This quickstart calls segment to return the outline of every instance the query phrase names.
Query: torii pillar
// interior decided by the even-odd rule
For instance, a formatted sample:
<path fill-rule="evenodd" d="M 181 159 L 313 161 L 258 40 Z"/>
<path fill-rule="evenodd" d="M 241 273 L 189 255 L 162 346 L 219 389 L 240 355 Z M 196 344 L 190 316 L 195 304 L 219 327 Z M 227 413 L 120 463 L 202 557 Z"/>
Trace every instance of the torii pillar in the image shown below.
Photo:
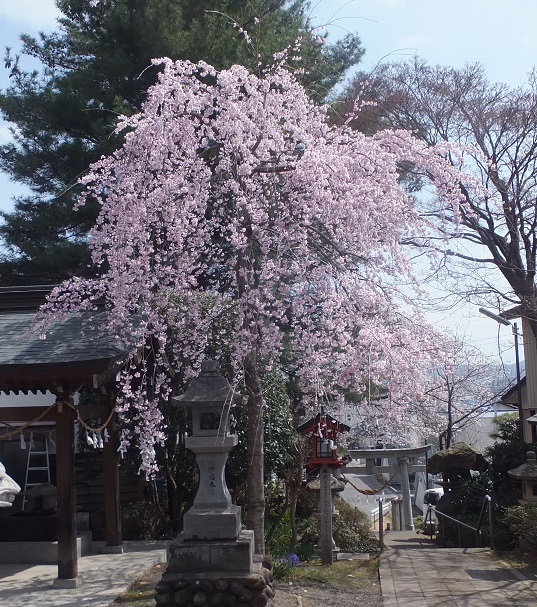
<path fill-rule="evenodd" d="M 414 530 L 412 514 L 411 498 L 409 476 L 409 472 L 424 472 L 427 474 L 426 466 L 419 464 L 414 464 L 409 461 L 412 458 L 424 456 L 431 450 L 431 445 L 426 445 L 422 447 L 391 449 L 383 449 L 353 450 L 349 451 L 353 458 L 358 459 L 365 459 L 367 465 L 356 468 L 364 474 L 379 474 L 387 473 L 391 475 L 400 474 L 402 499 L 403 503 L 403 519 L 401 527 L 405 530 Z M 397 459 L 397 465 L 382 465 L 382 459 Z M 378 466 L 376 461 L 381 461 Z"/>
<path fill-rule="evenodd" d="M 414 530 L 411 501 L 409 474 L 409 457 L 397 457 L 401 482 L 401 489 L 403 504 L 403 518 L 402 525 L 405 530 Z"/>

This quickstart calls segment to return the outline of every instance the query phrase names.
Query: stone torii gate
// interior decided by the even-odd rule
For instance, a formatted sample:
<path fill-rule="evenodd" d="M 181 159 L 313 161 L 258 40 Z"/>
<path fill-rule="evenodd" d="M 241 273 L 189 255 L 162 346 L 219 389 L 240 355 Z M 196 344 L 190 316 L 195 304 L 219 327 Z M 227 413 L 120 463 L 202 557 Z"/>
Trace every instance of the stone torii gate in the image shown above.
<path fill-rule="evenodd" d="M 353 459 L 365 459 L 366 465 L 359 468 L 362 473 L 372 475 L 383 473 L 387 473 L 391 475 L 400 474 L 403 505 L 403 525 L 405 530 L 414 530 L 412 512 L 410 491 L 409 472 L 423 472 L 427 473 L 427 463 L 423 464 L 417 464 L 411 463 L 411 460 L 421 456 L 425 458 L 425 462 L 427 462 L 427 454 L 432 448 L 431 444 L 420 447 L 391 449 L 348 450 Z M 398 462 L 391 465 L 376 465 L 378 459 L 394 459 Z"/>

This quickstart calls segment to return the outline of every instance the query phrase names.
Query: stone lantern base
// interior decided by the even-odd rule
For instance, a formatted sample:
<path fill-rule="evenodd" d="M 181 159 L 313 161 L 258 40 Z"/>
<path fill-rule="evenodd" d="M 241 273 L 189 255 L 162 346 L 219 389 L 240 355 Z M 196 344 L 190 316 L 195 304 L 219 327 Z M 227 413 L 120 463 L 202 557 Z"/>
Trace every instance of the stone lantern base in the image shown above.
<path fill-rule="evenodd" d="M 169 547 L 170 557 L 167 569 L 156 588 L 156 605 L 167 607 L 231 607 L 235 605 L 243 607 L 265 607 L 274 595 L 273 586 L 272 566 L 269 559 L 254 556 L 253 543 L 253 531 L 243 530 L 236 540 L 201 541 L 185 539 L 184 534 L 180 534 Z"/>
<path fill-rule="evenodd" d="M 184 539 L 189 540 L 232 540 L 239 536 L 241 524 L 241 508 L 232 504 L 224 509 L 202 509 L 192 508 L 185 513 L 184 518 Z"/>

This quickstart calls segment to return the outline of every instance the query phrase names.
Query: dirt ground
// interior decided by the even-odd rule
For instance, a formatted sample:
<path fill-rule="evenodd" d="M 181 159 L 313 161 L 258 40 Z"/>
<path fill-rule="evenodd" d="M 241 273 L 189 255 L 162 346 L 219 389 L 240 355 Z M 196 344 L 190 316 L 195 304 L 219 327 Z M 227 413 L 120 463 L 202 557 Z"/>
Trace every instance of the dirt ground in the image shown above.
<path fill-rule="evenodd" d="M 276 582 L 276 595 L 273 601 L 273 607 L 357 607 L 382 607 L 383 603 L 378 582 L 373 582 L 367 587 L 358 588 L 350 584 L 345 586 L 335 587 L 330 584 L 317 582 L 310 580 L 298 581 L 291 582 L 281 581 Z"/>
<path fill-rule="evenodd" d="M 383 605 L 378 577 L 378 563 L 375 558 L 369 561 L 347 561 L 339 562 L 330 567 L 314 566 L 299 567 L 290 579 L 276 580 L 274 586 L 276 594 L 270 607 L 357 607 L 379 607 Z M 164 570 L 164 565 L 155 565 L 135 581 L 123 595 L 111 603 L 110 607 L 155 607 L 154 588 L 160 579 Z"/>

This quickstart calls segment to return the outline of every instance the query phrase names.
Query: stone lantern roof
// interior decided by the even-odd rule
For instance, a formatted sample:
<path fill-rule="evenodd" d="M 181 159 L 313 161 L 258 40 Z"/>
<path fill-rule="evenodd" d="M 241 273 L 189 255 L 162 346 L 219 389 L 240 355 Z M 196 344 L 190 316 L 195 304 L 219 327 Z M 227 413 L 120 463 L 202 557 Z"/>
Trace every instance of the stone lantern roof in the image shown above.
<path fill-rule="evenodd" d="M 526 462 L 514 469 L 508 471 L 508 475 L 512 478 L 522 481 L 537 481 L 537 462 L 536 453 L 533 451 L 528 451 L 527 456 Z"/>
<path fill-rule="evenodd" d="M 345 483 L 339 480 L 332 476 L 331 475 L 330 482 L 330 487 L 331 491 L 335 492 L 339 492 L 345 490 Z M 316 478 L 306 483 L 306 488 L 313 491 L 320 491 L 321 487 L 320 478 Z"/>
<path fill-rule="evenodd" d="M 234 391 L 226 378 L 221 374 L 219 362 L 215 360 L 203 360 L 201 367 L 201 371 L 199 375 L 193 379 L 184 394 L 177 396 L 171 398 L 173 405 L 180 407 L 213 406 L 220 406 L 228 402 L 235 404 L 241 403 L 243 397 Z"/>

